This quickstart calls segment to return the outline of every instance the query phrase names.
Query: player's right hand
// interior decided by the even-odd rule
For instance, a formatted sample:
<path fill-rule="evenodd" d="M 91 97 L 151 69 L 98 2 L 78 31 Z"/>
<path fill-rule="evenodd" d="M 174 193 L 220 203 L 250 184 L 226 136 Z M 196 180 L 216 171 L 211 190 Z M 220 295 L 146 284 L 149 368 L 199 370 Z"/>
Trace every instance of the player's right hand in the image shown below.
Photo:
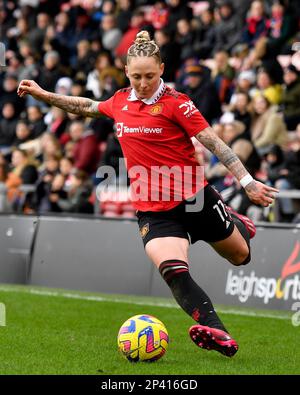
<path fill-rule="evenodd" d="M 35 81 L 31 80 L 22 80 L 19 84 L 17 91 L 17 93 L 20 97 L 24 97 L 27 94 L 29 94 L 33 96 L 34 98 L 39 99 L 40 99 L 43 92 L 43 90 Z"/>
<path fill-rule="evenodd" d="M 256 180 L 254 180 L 246 186 L 245 190 L 250 200 L 254 203 L 262 206 L 267 207 L 271 204 L 272 204 L 279 190 L 270 186 L 264 184 Z"/>

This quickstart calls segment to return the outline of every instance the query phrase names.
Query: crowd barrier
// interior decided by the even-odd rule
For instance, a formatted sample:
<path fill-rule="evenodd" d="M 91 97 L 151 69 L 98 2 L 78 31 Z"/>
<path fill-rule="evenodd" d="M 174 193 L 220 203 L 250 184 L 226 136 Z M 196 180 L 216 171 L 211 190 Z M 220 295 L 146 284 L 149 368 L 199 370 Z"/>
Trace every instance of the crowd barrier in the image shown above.
<path fill-rule="evenodd" d="M 29 277 L 29 264 L 36 233 L 38 221 L 37 217 L 33 216 L 5 215 L 0 215 L 0 282 L 5 283 L 27 284 Z"/>
<path fill-rule="evenodd" d="M 43 216 L 38 217 L 19 215 L 0 215 L 0 282 L 34 285 L 96 292 L 158 296 L 171 296 L 168 288 L 145 254 L 138 230 L 136 221 L 93 217 Z M 197 243 L 190 248 L 190 265 L 192 275 L 195 279 L 211 297 L 214 303 L 272 309 L 291 310 L 293 303 L 300 300 L 300 226 L 258 223 L 256 236 L 252 242 L 252 261 L 248 266 L 235 267 L 216 254 L 211 247 L 203 242 Z"/>

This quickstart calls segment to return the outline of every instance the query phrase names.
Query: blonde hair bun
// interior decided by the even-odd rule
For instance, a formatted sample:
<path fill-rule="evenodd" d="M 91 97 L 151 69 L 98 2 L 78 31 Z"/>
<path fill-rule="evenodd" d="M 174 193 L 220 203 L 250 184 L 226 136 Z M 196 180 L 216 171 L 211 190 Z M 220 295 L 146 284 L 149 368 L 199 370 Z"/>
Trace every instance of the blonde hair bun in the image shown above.
<path fill-rule="evenodd" d="M 134 42 L 136 44 L 141 44 L 146 42 L 151 41 L 150 36 L 148 31 L 139 31 L 141 32 L 137 33 L 136 38 Z"/>
<path fill-rule="evenodd" d="M 136 38 L 133 45 L 130 46 L 127 53 L 127 65 L 132 57 L 154 57 L 160 65 L 162 62 L 158 45 L 156 44 L 154 40 L 151 40 L 150 35 L 148 31 L 143 30 L 138 33 L 137 32 Z"/>

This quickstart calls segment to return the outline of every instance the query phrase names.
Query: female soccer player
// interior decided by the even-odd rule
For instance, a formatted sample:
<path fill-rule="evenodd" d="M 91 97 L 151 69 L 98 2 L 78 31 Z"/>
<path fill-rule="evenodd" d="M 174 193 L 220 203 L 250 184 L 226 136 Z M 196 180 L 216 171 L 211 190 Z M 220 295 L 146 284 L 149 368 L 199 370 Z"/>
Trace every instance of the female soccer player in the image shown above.
<path fill-rule="evenodd" d="M 234 153 L 214 132 L 188 97 L 166 86 L 161 78 L 164 68 L 158 46 L 150 38 L 148 32 L 143 31 L 137 34 L 134 44 L 129 48 L 125 70 L 130 82 L 130 88 L 118 90 L 108 101 L 97 102 L 87 98 L 65 96 L 45 91 L 33 80 L 24 80 L 19 83 L 18 93 L 20 97 L 30 94 L 37 99 L 58 107 L 66 111 L 89 117 L 96 117 L 103 114 L 114 119 L 117 133 L 127 164 L 140 231 L 146 253 L 159 270 L 181 308 L 197 322 L 189 331 L 192 340 L 201 348 L 216 350 L 229 357 L 233 356 L 239 348 L 237 342 L 231 337 L 216 313 L 209 297 L 193 280 L 189 273 L 188 254 L 189 242 L 194 243 L 199 240 L 205 240 L 223 257 L 236 266 L 250 262 L 250 240 L 255 234 L 254 224 L 246 217 L 236 213 L 224 205 L 220 196 L 200 175 L 199 166 L 194 156 L 194 148 L 190 138 L 194 136 L 218 158 L 233 174 L 245 189 L 248 196 L 254 203 L 267 206 L 273 202 L 274 194 L 277 190 L 254 180 Z M 197 200 L 193 207 L 190 197 Z"/>

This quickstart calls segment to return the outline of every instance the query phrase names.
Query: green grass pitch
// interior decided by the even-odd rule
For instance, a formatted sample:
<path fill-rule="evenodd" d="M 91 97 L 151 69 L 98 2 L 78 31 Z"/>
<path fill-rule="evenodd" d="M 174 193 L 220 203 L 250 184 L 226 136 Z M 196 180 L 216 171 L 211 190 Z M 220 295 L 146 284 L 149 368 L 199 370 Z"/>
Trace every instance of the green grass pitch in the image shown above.
<path fill-rule="evenodd" d="M 52 374 L 127 375 L 170 374 L 175 375 L 200 374 L 252 374 L 265 375 L 300 374 L 300 326 L 292 326 L 291 313 L 258 311 L 248 309 L 228 308 L 217 306 L 220 316 L 240 345 L 238 353 L 232 358 L 227 358 L 214 351 L 208 351 L 197 348 L 188 336 L 188 329 L 194 322 L 169 299 L 116 295 L 109 295 L 23 286 L 0 285 L 0 302 L 4 304 L 6 309 L 6 326 L 0 326 L 0 353 L 1 357 L 0 374 Z M 167 328 L 170 338 L 169 349 L 162 359 L 153 363 L 130 363 L 118 353 L 116 339 L 119 328 L 126 319 L 137 314 L 151 314 L 163 321 Z"/>

